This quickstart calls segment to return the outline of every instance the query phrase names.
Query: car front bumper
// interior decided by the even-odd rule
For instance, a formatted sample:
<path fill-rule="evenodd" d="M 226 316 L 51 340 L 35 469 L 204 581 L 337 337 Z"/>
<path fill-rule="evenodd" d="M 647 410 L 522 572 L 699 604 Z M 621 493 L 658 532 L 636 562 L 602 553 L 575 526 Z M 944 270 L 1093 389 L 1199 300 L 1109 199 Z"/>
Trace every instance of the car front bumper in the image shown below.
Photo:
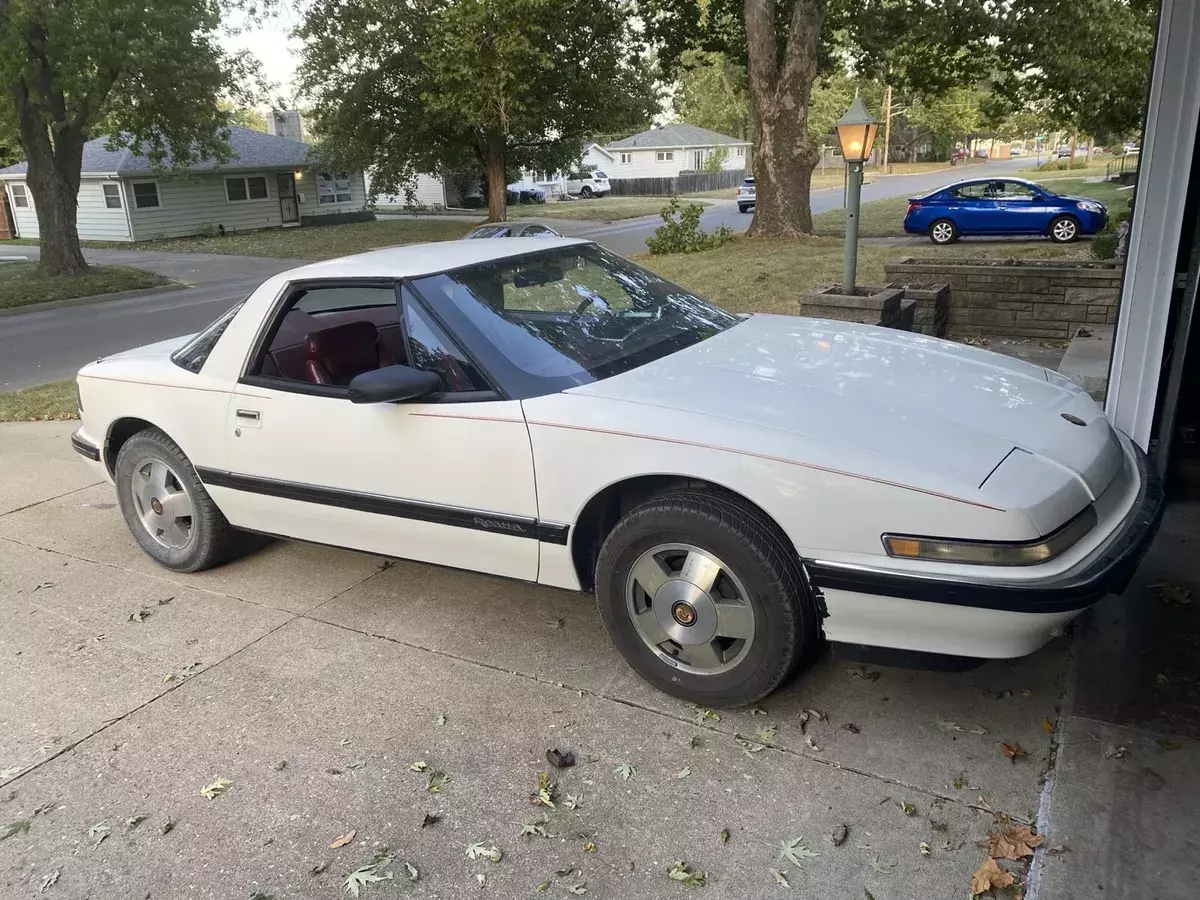
<path fill-rule="evenodd" d="M 823 596 L 829 616 L 825 621 L 826 636 L 833 641 L 922 652 L 985 658 L 1006 658 L 1024 655 L 1037 649 L 1067 622 L 1108 594 L 1124 592 L 1156 533 L 1165 505 L 1161 481 L 1141 449 L 1131 447 L 1138 486 L 1137 496 L 1128 511 L 1095 552 L 1064 574 L 1019 582 L 951 579 L 817 561 L 804 562 L 812 587 Z"/>

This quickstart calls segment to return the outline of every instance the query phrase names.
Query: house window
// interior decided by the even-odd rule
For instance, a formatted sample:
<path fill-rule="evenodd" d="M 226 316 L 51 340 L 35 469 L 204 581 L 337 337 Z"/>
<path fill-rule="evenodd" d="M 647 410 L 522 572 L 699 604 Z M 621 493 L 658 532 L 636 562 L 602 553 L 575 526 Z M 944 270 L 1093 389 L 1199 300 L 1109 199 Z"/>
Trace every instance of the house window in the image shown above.
<path fill-rule="evenodd" d="M 134 182 L 132 186 L 135 204 L 135 208 L 139 209 L 160 207 L 160 201 L 157 184 L 153 181 L 146 181 L 142 182 Z"/>
<path fill-rule="evenodd" d="M 628 164 L 632 163 L 632 153 L 628 153 L 622 152 L 620 155 L 620 164 Z"/>
<path fill-rule="evenodd" d="M 656 159 L 658 162 L 673 161 L 674 157 L 673 151 L 658 151 L 656 154 Z"/>
<path fill-rule="evenodd" d="M 11 187 L 12 198 L 14 208 L 28 209 L 30 205 L 27 189 L 24 184 L 13 184 Z"/>
<path fill-rule="evenodd" d="M 113 183 L 106 183 L 102 185 L 103 194 L 106 208 L 111 209 L 122 209 L 121 188 L 119 184 Z"/>
<path fill-rule="evenodd" d="M 744 158 L 745 154 L 745 147 L 737 147 L 735 153 L 736 157 L 740 158 Z"/>
<path fill-rule="evenodd" d="M 350 182 L 348 173 L 322 173 L 317 174 L 316 185 L 317 198 L 320 205 L 351 202 L 352 196 Z"/>
<path fill-rule="evenodd" d="M 229 177 L 225 179 L 226 194 L 228 202 L 238 202 L 250 200 L 266 199 L 268 195 L 266 176 L 246 176 L 244 177 Z"/>

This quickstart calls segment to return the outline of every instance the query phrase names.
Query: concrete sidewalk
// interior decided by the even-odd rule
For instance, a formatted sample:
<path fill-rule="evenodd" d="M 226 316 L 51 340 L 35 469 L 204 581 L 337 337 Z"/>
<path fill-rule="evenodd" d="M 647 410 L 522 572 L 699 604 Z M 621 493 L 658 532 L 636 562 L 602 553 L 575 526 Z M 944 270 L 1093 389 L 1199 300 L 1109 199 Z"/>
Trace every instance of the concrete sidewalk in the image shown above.
<path fill-rule="evenodd" d="M 282 542 L 207 574 L 177 575 L 152 565 L 128 537 L 110 486 L 94 483 L 66 444 L 73 423 L 0 425 L 0 596 L 6 607 L 0 637 L 0 835 L 0 895 L 64 897 L 330 898 L 386 844 L 395 859 L 373 872 L 394 878 L 362 887 L 362 897 L 566 896 L 581 883 L 590 898 L 666 898 L 689 894 L 666 873 L 680 859 L 709 874 L 703 896 L 727 898 L 790 896 L 769 870 L 778 870 L 797 896 L 855 899 L 962 898 L 985 855 L 979 846 L 997 813 L 1049 826 L 1044 850 L 1068 843 L 1071 852 L 1037 857 L 1031 873 L 1013 869 L 1040 897 L 1191 897 L 1197 787 L 1184 776 L 1198 760 L 1193 736 L 1175 727 L 1172 750 L 1089 718 L 1071 686 L 1086 656 L 1060 639 L 1033 656 L 956 675 L 857 666 L 825 658 L 757 710 L 723 711 L 711 719 L 641 683 L 612 649 L 589 598 L 484 576 Z M 1113 845 L 1133 793 L 1147 778 L 1155 784 L 1138 794 L 1140 822 L 1158 814 L 1167 856 L 1139 845 L 1142 869 L 1160 865 L 1153 892 L 1121 891 L 1124 848 Z M 550 774 L 560 784 L 555 809 L 530 804 L 549 747 L 574 750 L 578 765 Z M 466 858 L 476 841 L 503 850 L 500 863 Z M 817 855 L 781 860 L 780 843 L 799 839 Z M 1029 751 L 1011 763 L 1000 751 L 1001 740 Z M 211 801 L 199 792 L 220 779 L 232 782 Z M 543 823 L 547 836 L 518 837 L 522 825 Z M 1123 757 L 1104 759 L 1110 739 L 1128 747 Z M 438 793 L 427 790 L 432 770 L 449 777 Z M 828 836 L 843 824 L 850 834 L 839 847 Z"/>

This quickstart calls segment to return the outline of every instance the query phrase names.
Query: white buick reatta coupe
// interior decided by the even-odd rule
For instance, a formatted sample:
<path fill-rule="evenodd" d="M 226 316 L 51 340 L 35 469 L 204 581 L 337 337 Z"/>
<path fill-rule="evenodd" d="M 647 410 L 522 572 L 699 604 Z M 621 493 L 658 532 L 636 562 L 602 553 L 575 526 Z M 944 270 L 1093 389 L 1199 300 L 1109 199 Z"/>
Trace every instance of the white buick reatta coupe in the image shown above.
<path fill-rule="evenodd" d="M 82 424 L 71 443 L 115 487 L 123 516 L 141 549 L 166 568 L 194 572 L 232 558 L 253 532 L 435 563 L 596 594 L 605 627 L 629 664 L 661 690 L 708 706 L 753 703 L 783 683 L 828 640 L 894 660 L 966 661 L 1027 655 L 1104 594 L 1122 590 L 1158 526 L 1163 495 L 1143 456 L 1080 387 L 1043 368 L 971 347 L 881 328 L 777 315 L 736 316 L 587 241 L 516 238 L 400 247 L 305 266 L 273 277 L 201 333 L 101 359 L 78 373 Z"/>

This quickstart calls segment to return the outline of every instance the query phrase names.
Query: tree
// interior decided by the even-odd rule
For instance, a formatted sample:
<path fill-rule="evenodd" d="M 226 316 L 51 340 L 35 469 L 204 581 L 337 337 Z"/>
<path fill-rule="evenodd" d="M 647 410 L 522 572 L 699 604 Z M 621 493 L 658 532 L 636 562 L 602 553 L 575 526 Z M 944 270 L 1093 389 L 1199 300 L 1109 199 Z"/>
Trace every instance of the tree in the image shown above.
<path fill-rule="evenodd" d="M 258 108 L 254 107 L 239 106 L 229 99 L 224 99 L 218 102 L 218 107 L 224 112 L 228 114 L 231 123 L 260 132 L 267 132 L 266 118 Z"/>
<path fill-rule="evenodd" d="M 504 220 L 506 172 L 518 167 L 553 171 L 578 160 L 581 142 L 588 134 L 646 125 L 657 104 L 651 74 L 633 41 L 629 4 L 619 0 L 315 0 L 298 32 L 305 43 L 299 73 L 302 89 L 314 98 L 316 126 L 322 137 L 322 151 L 346 166 L 373 168 L 373 180 L 381 190 L 398 193 L 420 173 L 475 166 L 485 175 L 490 220 Z"/>
<path fill-rule="evenodd" d="M 750 117 L 745 68 L 735 63 L 723 54 L 690 49 L 684 53 L 674 101 L 675 112 L 681 121 L 714 131 L 743 139 L 750 137 Z"/>
<path fill-rule="evenodd" d="M 959 84 L 989 55 L 990 17 L 986 0 L 700 0 L 639 0 L 646 37 L 666 69 L 673 70 L 689 48 L 720 52 L 747 68 L 757 194 L 756 213 L 750 232 L 757 235 L 784 236 L 812 233 L 809 182 L 820 153 L 812 109 L 814 88 L 821 73 L 841 70 L 845 59 L 853 59 L 856 73 L 897 85 L 936 90 Z"/>
<path fill-rule="evenodd" d="M 981 122 L 980 91 L 968 88 L 953 88 L 942 94 L 913 101 L 907 107 L 905 113 L 908 124 L 921 134 L 936 138 L 949 138 L 951 143 L 978 130 Z"/>
<path fill-rule="evenodd" d="M 1001 71 L 1009 74 L 996 80 L 996 90 L 1016 108 L 1036 105 L 1043 117 L 1076 133 L 1106 136 L 1133 133 L 1141 126 L 1147 92 L 1158 4 L 1155 0 L 1025 0 L 1004 6 L 999 22 Z"/>
<path fill-rule="evenodd" d="M 228 119 L 213 100 L 224 95 L 243 96 L 243 79 L 253 71 L 249 57 L 228 55 L 218 46 L 216 37 L 225 0 L 175 0 L 169 4 L 130 0 L 0 0 L 0 82 L 7 96 L 3 118 L 11 113 L 28 165 L 27 183 L 32 193 L 40 231 L 40 269 L 52 275 L 86 272 L 75 221 L 84 142 L 98 133 L 110 135 L 113 147 L 128 147 L 156 162 L 182 167 L 204 156 L 227 160 L 229 152 L 224 129 Z"/>

